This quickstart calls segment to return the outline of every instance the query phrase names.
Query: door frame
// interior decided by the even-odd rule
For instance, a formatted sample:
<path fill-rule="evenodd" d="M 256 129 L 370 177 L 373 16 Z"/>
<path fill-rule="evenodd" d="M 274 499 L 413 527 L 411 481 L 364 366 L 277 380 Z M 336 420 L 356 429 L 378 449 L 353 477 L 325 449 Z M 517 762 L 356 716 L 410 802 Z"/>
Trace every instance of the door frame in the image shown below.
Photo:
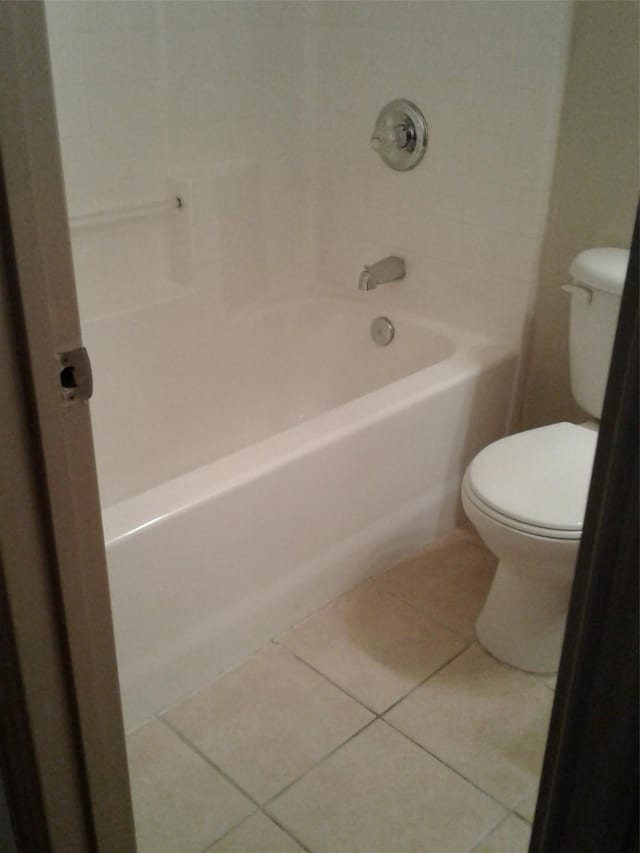
<path fill-rule="evenodd" d="M 0 213 L 2 265 L 0 307 L 0 409 L 3 413 L 0 454 L 4 485 L 0 495 L 0 591 L 3 692 L 9 712 L 1 730 L 2 763 L 18 849 L 134 851 L 135 843 L 102 526 L 88 402 L 63 396 L 60 380 L 61 354 L 82 346 L 76 297 L 43 2 L 0 2 Z"/>
<path fill-rule="evenodd" d="M 639 547 L 638 540 L 639 402 L 638 336 L 639 222 L 637 215 L 620 312 L 577 563 L 531 841 L 529 853 L 638 853 L 639 748 Z"/>

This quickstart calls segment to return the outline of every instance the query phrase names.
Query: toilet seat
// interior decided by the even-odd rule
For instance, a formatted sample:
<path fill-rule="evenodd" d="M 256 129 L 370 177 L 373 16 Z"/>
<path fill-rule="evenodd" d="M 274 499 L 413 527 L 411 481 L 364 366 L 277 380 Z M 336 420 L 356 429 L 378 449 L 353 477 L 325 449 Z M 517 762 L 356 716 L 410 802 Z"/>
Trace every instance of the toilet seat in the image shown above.
<path fill-rule="evenodd" d="M 535 536 L 554 539 L 580 539 L 598 433 L 589 428 L 567 423 L 559 423 L 509 436 L 491 444 L 479 453 L 468 467 L 463 484 L 465 495 L 481 513 L 510 528 Z"/>
<path fill-rule="evenodd" d="M 464 478 L 462 487 L 463 497 L 463 505 L 468 516 L 469 512 L 468 504 L 472 505 L 477 512 L 501 526 L 520 534 L 525 534 L 534 539 L 554 541 L 572 541 L 579 542 L 581 535 L 581 531 L 563 531 L 551 528 L 546 528 L 538 526 L 528 525 L 491 509 L 474 495 L 469 488 L 466 477 Z"/>

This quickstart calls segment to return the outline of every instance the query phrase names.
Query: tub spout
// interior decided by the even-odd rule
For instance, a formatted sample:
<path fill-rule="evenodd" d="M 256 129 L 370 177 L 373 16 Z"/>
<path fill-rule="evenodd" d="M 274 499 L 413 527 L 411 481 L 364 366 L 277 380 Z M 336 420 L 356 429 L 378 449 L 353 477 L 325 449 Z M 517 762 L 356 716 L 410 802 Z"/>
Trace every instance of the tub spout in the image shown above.
<path fill-rule="evenodd" d="M 372 289 L 370 278 L 371 279 L 370 267 L 365 266 L 359 277 L 358 288 L 365 291 Z"/>
<path fill-rule="evenodd" d="M 359 289 L 367 291 L 375 289 L 379 285 L 399 280 L 405 277 L 406 271 L 404 259 L 396 256 L 390 256 L 379 261 L 372 265 L 366 265 L 360 275 L 358 285 Z"/>

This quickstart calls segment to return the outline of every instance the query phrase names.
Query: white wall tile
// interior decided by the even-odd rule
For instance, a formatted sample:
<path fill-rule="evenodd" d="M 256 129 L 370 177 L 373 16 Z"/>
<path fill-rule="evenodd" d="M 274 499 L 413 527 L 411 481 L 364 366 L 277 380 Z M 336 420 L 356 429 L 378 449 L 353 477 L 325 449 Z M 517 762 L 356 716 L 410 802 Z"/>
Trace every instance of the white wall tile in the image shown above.
<path fill-rule="evenodd" d="M 161 15 L 166 4 L 161 4 L 153 0 L 130 0 L 124 4 L 124 19 L 123 23 L 127 32 L 139 30 L 153 30 L 158 24 L 158 20 Z"/>
<path fill-rule="evenodd" d="M 126 41 L 129 55 L 128 62 L 132 79 L 154 80 L 166 78 L 166 52 L 164 39 L 159 31 L 153 29 L 131 28 L 126 31 Z M 137 7 L 139 0 L 135 0 L 130 4 Z"/>
<path fill-rule="evenodd" d="M 46 4 L 46 18 L 48 31 L 59 31 L 67 33 L 76 32 L 83 32 L 86 27 L 86 4 L 85 0 L 49 0 Z"/>
<path fill-rule="evenodd" d="M 91 139 L 93 160 L 94 178 L 96 182 L 114 181 L 129 175 L 136 167 L 139 157 L 135 138 L 132 133 L 120 132 L 118 133 L 110 133 L 94 134 Z"/>
<path fill-rule="evenodd" d="M 63 84 L 56 87 L 56 111 L 60 138 L 88 135 L 90 131 L 89 107 L 86 90 L 84 84 Z"/>
<path fill-rule="evenodd" d="M 76 84 L 85 79 L 85 39 L 83 31 L 56 29 L 48 18 L 49 47 L 52 63 L 56 70 L 56 81 L 60 83 Z"/>
<path fill-rule="evenodd" d="M 190 217 L 163 243 L 167 222 L 155 221 L 141 243 L 150 253 L 147 272 L 193 282 L 221 258 L 219 291 L 234 312 L 264 291 L 256 282 L 261 264 L 273 287 L 301 281 L 312 269 L 326 282 L 354 288 L 362 265 L 376 260 L 376 253 L 402 252 L 411 261 L 412 275 L 392 296 L 398 305 L 451 317 L 457 304 L 461 323 L 494 329 L 488 308 L 478 309 L 479 295 L 494 277 L 526 290 L 545 213 L 568 27 L 567 4 L 483 2 L 430 3 L 388 2 L 220 2 L 173 0 L 164 3 L 48 0 L 47 9 L 69 203 L 87 209 L 164 197 L 168 191 L 167 174 L 241 160 L 252 164 L 242 176 L 213 188 L 202 175 L 190 187 Z M 430 142 L 425 161 L 413 172 L 402 174 L 388 170 L 370 148 L 369 139 L 376 115 L 385 102 L 399 95 L 416 101 L 428 118 Z M 142 255 L 124 239 L 121 253 L 142 275 Z"/>
<path fill-rule="evenodd" d="M 97 135 L 118 132 L 126 133 L 135 123 L 136 113 L 136 93 L 131 83 L 126 80 L 116 81 L 92 82 L 87 85 L 87 92 L 92 132 Z"/>
<path fill-rule="evenodd" d="M 345 264 L 337 276 L 352 288 L 358 263 L 346 246 L 349 236 L 362 248 L 367 238 L 404 248 L 414 259 L 429 294 L 421 299 L 413 283 L 404 288 L 406 305 L 437 313 L 467 325 L 511 334 L 507 321 L 520 330 L 527 305 L 540 230 L 543 225 L 553 161 L 552 142 L 564 75 L 562 48 L 568 38 L 567 4 L 543 3 L 543 12 L 526 12 L 527 3 L 413 3 L 321 4 L 322 25 L 313 31 L 319 48 L 311 53 L 318 65 L 316 101 L 322 105 L 317 143 L 332 158 L 347 157 L 369 175 L 365 190 L 353 189 L 349 207 L 357 209 L 359 199 L 367 213 L 366 222 L 340 214 L 340 193 L 328 182 L 319 188 L 319 256 L 326 259 L 322 267 L 331 278 L 331 263 Z M 391 96 L 412 98 L 424 111 L 429 125 L 429 149 L 422 165 L 409 174 L 367 172 L 374 155 L 367 146 L 376 113 Z M 511 282 L 518 293 L 515 311 L 491 311 L 499 303 L 484 292 L 499 274 L 501 283 Z M 334 252 L 327 242 L 338 238 L 334 225 L 324 227 L 326 216 L 340 223 L 340 249 Z M 366 33 L 365 47 L 352 41 L 359 27 Z M 502 300 L 506 284 L 495 284 Z M 360 265 L 373 259 L 361 257 Z"/>
<path fill-rule="evenodd" d="M 94 179 L 94 164 L 92 138 L 88 136 L 74 136 L 66 138 L 61 148 L 64 176 L 66 184 L 90 184 Z"/>
<path fill-rule="evenodd" d="M 86 52 L 88 59 L 86 70 L 86 78 L 91 81 L 99 82 L 120 81 L 128 81 L 131 77 L 131 67 L 129 59 L 128 41 L 126 33 L 114 28 L 106 29 L 91 30 L 85 34 L 86 46 Z"/>
<path fill-rule="evenodd" d="M 500 238 L 496 242 L 493 270 L 497 277 L 507 279 L 511 276 L 527 280 L 535 280 L 538 270 L 538 258 L 540 250 L 540 240 L 512 234 L 500 234 Z"/>
<path fill-rule="evenodd" d="M 86 9 L 85 13 L 86 27 L 90 31 L 119 30 L 124 30 L 126 24 L 125 11 L 128 4 L 119 0 L 86 0 Z"/>

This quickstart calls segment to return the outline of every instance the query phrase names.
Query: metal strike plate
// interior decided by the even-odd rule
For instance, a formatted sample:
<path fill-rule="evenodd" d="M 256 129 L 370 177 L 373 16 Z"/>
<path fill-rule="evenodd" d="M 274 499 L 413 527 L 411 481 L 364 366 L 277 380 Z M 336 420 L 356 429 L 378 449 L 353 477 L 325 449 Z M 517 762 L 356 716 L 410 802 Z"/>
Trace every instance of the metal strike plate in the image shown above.
<path fill-rule="evenodd" d="M 93 381 L 91 365 L 89 355 L 85 347 L 80 347 L 76 349 L 58 354 L 59 366 L 59 379 L 62 396 L 65 403 L 69 403 L 87 400 L 93 395 Z"/>
<path fill-rule="evenodd" d="M 392 169 L 403 171 L 415 168 L 424 156 L 428 143 L 428 131 L 426 121 L 420 109 L 410 101 L 403 99 L 397 99 L 388 103 L 378 115 L 371 138 L 371 146 Z"/>

